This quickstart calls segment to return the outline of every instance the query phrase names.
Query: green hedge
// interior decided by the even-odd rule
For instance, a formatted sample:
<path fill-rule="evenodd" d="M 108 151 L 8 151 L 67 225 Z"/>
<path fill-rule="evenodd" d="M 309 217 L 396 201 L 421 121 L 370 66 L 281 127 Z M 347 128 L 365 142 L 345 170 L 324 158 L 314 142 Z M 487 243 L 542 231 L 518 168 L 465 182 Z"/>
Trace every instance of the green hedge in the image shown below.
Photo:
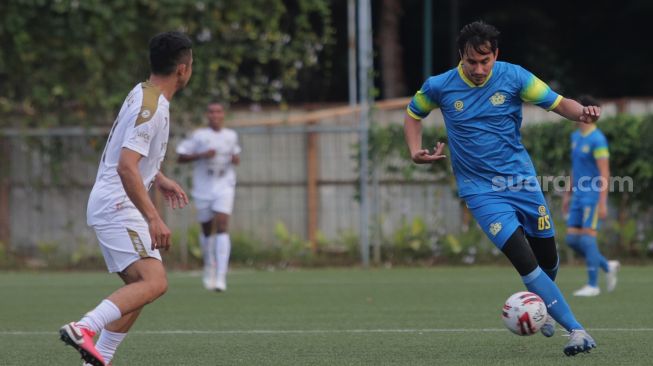
<path fill-rule="evenodd" d="M 609 254 L 639 258 L 653 255 L 653 229 L 646 223 L 653 210 L 653 194 L 649 193 L 653 185 L 653 154 L 653 115 L 639 116 L 621 115 L 603 119 L 597 124 L 609 140 L 611 173 L 613 177 L 628 177 L 632 179 L 632 192 L 610 192 L 610 217 L 606 221 L 599 240 Z M 374 126 L 370 133 L 369 156 L 372 167 L 397 174 L 407 179 L 418 179 L 425 175 L 456 187 L 449 161 L 439 162 L 431 165 L 423 166 L 412 164 L 404 139 L 402 123 L 398 123 L 384 127 Z M 535 124 L 523 127 L 521 131 L 523 143 L 529 152 L 539 175 L 546 176 L 563 176 L 569 174 L 570 164 L 570 135 L 576 127 L 575 123 L 567 121 L 560 121 Z M 423 131 L 423 146 L 433 146 L 438 141 L 446 142 L 446 131 L 444 127 L 425 127 Z M 561 195 L 550 192 L 547 195 L 555 217 L 561 216 L 559 209 Z M 562 243 L 565 229 L 564 220 L 557 220 L 556 225 Z M 454 248 L 460 244 L 448 239 Z"/>

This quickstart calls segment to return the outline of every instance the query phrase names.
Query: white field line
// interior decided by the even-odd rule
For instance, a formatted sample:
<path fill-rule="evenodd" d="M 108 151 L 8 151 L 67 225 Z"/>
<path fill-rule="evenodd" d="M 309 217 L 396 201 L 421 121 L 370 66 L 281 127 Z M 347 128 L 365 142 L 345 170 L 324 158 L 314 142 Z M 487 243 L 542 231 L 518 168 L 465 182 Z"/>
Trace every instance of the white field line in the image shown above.
<path fill-rule="evenodd" d="M 129 334 L 141 335 L 258 335 L 309 334 L 369 334 L 374 333 L 381 334 L 386 333 L 390 334 L 395 333 L 420 334 L 425 333 L 483 333 L 506 332 L 506 328 L 428 328 L 424 329 L 324 329 L 290 330 L 256 329 L 248 330 L 168 330 L 134 331 Z M 0 332 L 0 336 L 25 336 L 52 335 L 59 334 L 55 331 L 16 331 L 6 330 Z M 588 328 L 587 330 L 591 332 L 653 332 L 653 328 Z"/>

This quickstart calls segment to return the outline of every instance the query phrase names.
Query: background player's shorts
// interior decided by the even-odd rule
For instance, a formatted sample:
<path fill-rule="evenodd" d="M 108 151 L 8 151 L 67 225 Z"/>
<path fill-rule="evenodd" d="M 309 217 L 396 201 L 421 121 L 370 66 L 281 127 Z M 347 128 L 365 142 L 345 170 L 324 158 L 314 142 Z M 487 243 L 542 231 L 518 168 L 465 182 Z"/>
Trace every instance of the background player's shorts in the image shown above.
<path fill-rule="evenodd" d="M 577 228 L 586 228 L 596 230 L 600 229 L 601 221 L 598 216 L 598 203 L 590 201 L 586 202 L 582 202 L 581 200 L 576 200 L 572 198 L 572 201 L 569 210 L 569 215 L 567 219 L 567 226 Z"/>
<path fill-rule="evenodd" d="M 222 187 L 219 191 L 215 198 L 211 200 L 195 199 L 195 205 L 197 212 L 197 220 L 201 223 L 210 222 L 215 215 L 215 213 L 223 213 L 228 215 L 232 214 L 235 195 L 235 187 Z"/>
<path fill-rule="evenodd" d="M 492 192 L 465 197 L 466 204 L 482 229 L 497 248 L 501 249 L 507 240 L 520 225 L 528 236 L 545 238 L 554 236 L 554 230 L 553 221 L 547 204 L 541 191 L 531 191 L 527 190 L 513 191 L 506 190 L 499 192 Z"/>
<path fill-rule="evenodd" d="M 148 227 L 144 220 L 137 220 L 133 219 L 121 224 L 121 222 L 104 225 L 99 225 L 93 226 L 100 244 L 101 249 L 109 272 L 121 272 L 134 262 L 140 259 L 149 258 L 155 258 L 161 261 L 161 256 L 158 249 L 151 250 L 151 240 Z"/>

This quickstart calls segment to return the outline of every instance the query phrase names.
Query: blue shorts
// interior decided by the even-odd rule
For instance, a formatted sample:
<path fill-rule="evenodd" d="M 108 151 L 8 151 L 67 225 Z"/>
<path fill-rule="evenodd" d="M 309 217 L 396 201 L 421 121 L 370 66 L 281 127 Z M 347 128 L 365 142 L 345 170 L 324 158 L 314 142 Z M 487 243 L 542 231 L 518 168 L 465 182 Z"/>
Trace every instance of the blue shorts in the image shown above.
<path fill-rule="evenodd" d="M 569 214 L 567 220 L 567 226 L 570 227 L 597 230 L 601 227 L 601 221 L 598 217 L 598 202 L 594 201 L 588 201 L 574 200 L 573 197 L 569 210 Z"/>
<path fill-rule="evenodd" d="M 482 229 L 497 248 L 501 249 L 512 234 L 521 226 L 525 232 L 527 236 L 542 238 L 553 237 L 555 233 L 552 218 L 547 204 L 541 191 L 530 191 L 526 190 L 514 191 L 507 190 L 498 192 L 491 192 L 465 197 L 466 204 Z"/>

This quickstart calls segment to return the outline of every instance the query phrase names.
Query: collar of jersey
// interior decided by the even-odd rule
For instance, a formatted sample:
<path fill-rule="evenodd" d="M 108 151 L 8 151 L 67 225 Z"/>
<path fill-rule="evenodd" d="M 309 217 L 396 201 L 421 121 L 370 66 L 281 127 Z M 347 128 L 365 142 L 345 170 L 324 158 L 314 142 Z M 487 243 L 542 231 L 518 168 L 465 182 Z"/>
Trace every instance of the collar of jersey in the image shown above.
<path fill-rule="evenodd" d="M 581 129 L 580 133 L 582 137 L 586 137 L 592 133 L 597 128 L 596 125 L 592 125 L 586 132 L 583 132 Z"/>
<path fill-rule="evenodd" d="M 146 87 L 154 88 L 158 90 L 160 94 L 160 96 L 163 96 L 163 98 L 169 105 L 169 102 L 167 98 L 165 96 L 162 91 L 158 86 L 153 83 L 148 79 L 148 80 L 142 82 L 141 84 L 145 86 Z"/>
<path fill-rule="evenodd" d="M 482 84 L 478 85 L 474 84 L 472 81 L 467 78 L 463 71 L 462 66 L 462 62 L 460 62 L 457 68 L 458 72 L 459 75 L 464 82 L 469 86 L 473 88 L 477 87 L 481 87 L 485 86 L 492 76 L 493 75 L 493 71 L 492 69 L 490 73 L 486 79 Z"/>

